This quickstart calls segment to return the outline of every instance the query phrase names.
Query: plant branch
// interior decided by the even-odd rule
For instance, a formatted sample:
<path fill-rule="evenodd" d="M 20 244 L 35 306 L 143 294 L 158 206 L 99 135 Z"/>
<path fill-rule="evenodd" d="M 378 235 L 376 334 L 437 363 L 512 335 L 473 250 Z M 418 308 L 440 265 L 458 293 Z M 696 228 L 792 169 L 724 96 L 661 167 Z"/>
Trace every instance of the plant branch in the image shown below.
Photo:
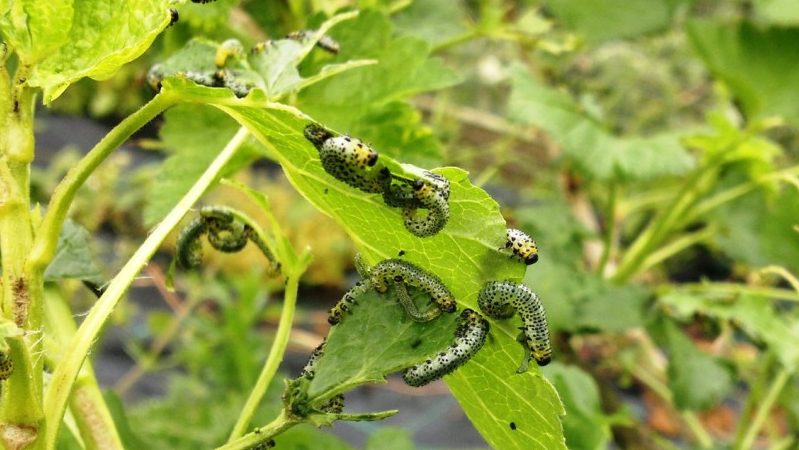
<path fill-rule="evenodd" d="M 30 256 L 26 262 L 26 273 L 42 272 L 53 258 L 56 249 L 59 233 L 64 222 L 69 208 L 78 190 L 99 165 L 116 149 L 121 145 L 135 132 L 167 108 L 176 103 L 177 98 L 166 91 L 158 94 L 149 102 L 137 111 L 126 118 L 115 127 L 88 153 L 81 160 L 76 166 L 72 168 L 58 185 L 55 190 L 33 244 Z"/>
<path fill-rule="evenodd" d="M 740 440 L 736 442 L 735 449 L 749 449 L 753 448 L 753 443 L 764 423 L 779 394 L 794 372 L 788 368 L 782 367 L 772 382 L 764 398 L 758 407 L 754 416 L 748 424 L 746 431 Z"/>
<path fill-rule="evenodd" d="M 596 273 L 601 276 L 604 274 L 608 262 L 614 245 L 614 238 L 616 234 L 617 223 L 616 216 L 616 209 L 618 189 L 615 179 L 611 184 L 609 189 L 608 202 L 605 214 L 605 234 L 603 238 L 603 249 L 596 269 Z"/>
<path fill-rule="evenodd" d="M 251 432 L 233 441 L 216 448 L 215 450 L 242 450 L 251 449 L 261 443 L 266 442 L 274 436 L 302 422 L 301 419 L 288 416 L 282 411 L 278 417 L 264 427 L 256 428 Z"/>
<path fill-rule="evenodd" d="M 114 308 L 141 270 L 171 231 L 187 212 L 213 183 L 247 137 L 247 131 L 241 128 L 167 216 L 160 222 L 112 281 L 100 299 L 96 302 L 68 345 L 71 352 L 54 370 L 49 389 L 44 400 L 46 420 L 46 449 L 54 449 L 59 426 L 77 374 L 92 345 Z M 56 217 L 50 221 L 52 225 L 58 222 Z M 84 172 L 79 172 L 78 177 L 83 176 Z"/>

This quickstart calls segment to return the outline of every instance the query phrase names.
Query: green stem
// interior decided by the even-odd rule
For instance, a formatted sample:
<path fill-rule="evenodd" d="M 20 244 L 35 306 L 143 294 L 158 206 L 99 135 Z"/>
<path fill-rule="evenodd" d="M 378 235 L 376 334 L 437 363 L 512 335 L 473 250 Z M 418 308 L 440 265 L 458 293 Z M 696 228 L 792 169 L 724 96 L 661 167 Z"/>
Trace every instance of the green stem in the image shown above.
<path fill-rule="evenodd" d="M 55 253 L 59 234 L 70 206 L 78 190 L 99 165 L 116 149 L 121 145 L 135 132 L 167 108 L 176 103 L 177 98 L 167 92 L 157 94 L 153 99 L 121 122 L 108 133 L 77 165 L 70 170 L 62 181 L 57 186 L 51 199 L 41 225 L 39 229 L 26 265 L 26 273 L 42 272 L 52 259 Z"/>
<path fill-rule="evenodd" d="M 799 302 L 799 293 L 785 289 L 764 287 L 752 286 L 734 283 L 725 283 L 715 282 L 713 283 L 693 283 L 680 285 L 680 289 L 690 292 L 710 294 L 717 294 L 728 295 L 732 294 L 739 295 L 748 294 L 789 301 Z"/>
<path fill-rule="evenodd" d="M 683 187 L 667 208 L 663 209 L 652 219 L 647 227 L 633 243 L 625 254 L 616 272 L 610 279 L 617 282 L 624 282 L 640 271 L 641 264 L 653 249 L 667 238 L 697 199 L 708 187 L 717 176 L 717 170 L 722 161 L 711 161 L 708 165 L 699 169 L 690 177 L 686 181 Z"/>
<path fill-rule="evenodd" d="M 672 394 L 668 387 L 656 377 L 638 366 L 628 367 L 632 374 L 648 387 L 663 400 L 671 406 L 674 407 Z M 705 429 L 693 411 L 684 410 L 679 412 L 685 424 L 692 433 L 697 442 L 701 448 L 706 449 L 711 448 L 713 443 L 710 435 Z"/>
<path fill-rule="evenodd" d="M 610 189 L 606 213 L 605 234 L 603 240 L 603 250 L 596 268 L 596 273 L 601 276 L 603 275 L 612 251 L 617 224 L 616 217 L 616 209 L 618 188 L 617 184 L 614 180 L 610 185 Z"/>
<path fill-rule="evenodd" d="M 737 441 L 734 448 L 742 450 L 753 448 L 753 443 L 769 414 L 779 394 L 794 372 L 786 368 L 782 367 L 772 382 L 765 396 L 759 406 L 753 418 L 748 424 L 746 431 L 741 439 Z"/>
<path fill-rule="evenodd" d="M 654 251 L 646 258 L 642 262 L 638 271 L 645 271 L 654 266 L 689 247 L 706 240 L 713 236 L 716 232 L 716 227 L 709 226 L 695 232 L 686 234 L 675 240 Z"/>
<path fill-rule="evenodd" d="M 55 448 L 57 434 L 73 385 L 79 370 L 107 319 L 132 282 L 169 234 L 187 212 L 213 183 L 247 137 L 247 131 L 242 128 L 235 135 L 168 215 L 160 222 L 108 286 L 105 292 L 92 308 L 68 345 L 70 352 L 62 362 L 56 366 L 44 402 L 47 427 L 46 432 L 46 446 L 47 450 Z"/>
<path fill-rule="evenodd" d="M 107 407 L 91 364 L 88 360 L 82 366 L 76 380 L 69 406 L 84 445 L 87 450 L 120 450 L 124 448 L 110 412 Z M 48 288 L 45 292 L 45 321 L 48 332 L 44 337 L 45 354 L 48 364 L 52 367 L 57 365 L 69 351 L 65 346 L 74 335 L 77 327 L 73 318 L 72 313 L 64 298 L 54 290 Z"/>
<path fill-rule="evenodd" d="M 243 435 L 275 374 L 286 350 L 293 321 L 296 305 L 299 276 L 302 272 L 292 271 L 287 277 L 284 295 L 284 302 L 276 335 L 267 359 L 257 380 L 240 414 L 228 439 L 229 444 Z"/>
<path fill-rule="evenodd" d="M 267 441 L 278 434 L 288 429 L 301 422 L 302 420 L 298 418 L 288 417 L 284 411 L 277 418 L 264 427 L 257 428 L 253 431 L 233 441 L 216 448 L 215 450 L 240 450 L 251 449 L 258 444 Z"/>

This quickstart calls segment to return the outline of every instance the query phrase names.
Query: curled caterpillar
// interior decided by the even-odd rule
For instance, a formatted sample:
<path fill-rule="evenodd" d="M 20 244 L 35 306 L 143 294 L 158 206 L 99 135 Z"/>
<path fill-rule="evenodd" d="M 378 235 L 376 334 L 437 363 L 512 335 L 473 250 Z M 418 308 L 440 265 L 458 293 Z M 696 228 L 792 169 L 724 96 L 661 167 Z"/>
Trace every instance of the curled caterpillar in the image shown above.
<path fill-rule="evenodd" d="M 316 46 L 332 54 L 338 54 L 340 50 L 340 44 L 332 38 L 326 35 L 322 35 L 316 43 Z M 309 38 L 314 31 L 312 30 L 300 30 L 288 34 L 285 38 L 299 41 L 303 41 Z"/>
<path fill-rule="evenodd" d="M 382 293 L 386 292 L 389 284 L 393 283 L 397 285 L 397 297 L 400 302 L 406 301 L 410 306 L 403 305 L 415 321 L 428 321 L 437 317 L 442 312 L 453 313 L 456 309 L 456 301 L 454 296 L 438 277 L 421 269 L 413 264 L 399 259 L 388 259 L 377 264 L 370 271 L 370 276 L 374 284 L 375 290 Z M 415 306 L 407 293 L 406 286 L 411 286 L 421 289 L 430 295 L 432 301 L 437 306 L 434 317 L 423 317 L 426 315 L 421 313 L 411 314 L 408 310 L 411 306 L 415 311 Z"/>
<path fill-rule="evenodd" d="M 170 21 L 168 25 L 167 26 L 169 27 L 173 25 L 178 22 L 179 18 L 179 14 L 177 9 L 171 8 L 169 10 L 170 17 Z"/>
<path fill-rule="evenodd" d="M 453 295 L 438 277 L 425 271 L 410 263 L 399 259 L 390 259 L 382 261 L 370 269 L 365 268 L 363 264 L 356 258 L 356 265 L 364 278 L 355 284 L 329 312 L 328 321 L 332 325 L 339 324 L 345 314 L 357 303 L 359 297 L 372 288 L 381 293 L 385 293 L 390 285 L 395 287 L 398 301 L 412 320 L 420 322 L 425 322 L 435 319 L 443 312 L 452 313 L 456 308 L 456 301 Z M 432 301 L 436 306 L 425 311 L 420 311 L 416 306 L 407 290 L 407 286 L 418 288 L 430 295 Z"/>
<path fill-rule="evenodd" d="M 237 220 L 235 210 L 219 206 L 207 206 L 200 209 L 200 215 L 183 228 L 177 238 L 175 262 L 176 266 L 181 269 L 191 269 L 199 266 L 202 260 L 202 252 L 201 237 L 207 235 L 208 242 L 215 249 L 222 252 L 231 253 L 241 251 L 249 241 L 253 242 L 276 269 L 280 267 L 271 251 L 250 226 Z"/>
<path fill-rule="evenodd" d="M 509 249 L 521 260 L 526 264 L 529 265 L 536 263 L 539 259 L 538 252 L 538 247 L 535 240 L 530 236 L 521 230 L 509 228 L 506 235 L 506 243 L 505 247 Z"/>
<path fill-rule="evenodd" d="M 323 354 L 326 342 L 325 338 L 312 352 L 310 357 L 306 364 L 303 368 L 301 374 L 300 372 L 300 377 L 305 377 L 310 379 L 314 378 L 316 366 L 319 360 Z"/>
<path fill-rule="evenodd" d="M 237 39 L 227 39 L 218 46 L 215 56 L 215 64 L 217 68 L 221 68 L 225 66 L 229 58 L 239 58 L 244 52 L 244 48 L 241 42 Z"/>
<path fill-rule="evenodd" d="M 514 311 L 520 315 L 522 322 L 521 333 L 517 339 L 525 348 L 525 357 L 517 372 L 525 372 L 531 356 L 539 366 L 546 366 L 551 360 L 551 349 L 548 326 L 545 311 L 537 295 L 526 286 L 508 281 L 493 281 L 486 284 L 478 295 L 478 304 L 481 310 L 490 317 L 501 319 L 506 319 L 512 316 Z"/>
<path fill-rule="evenodd" d="M 325 171 L 335 178 L 353 187 L 369 193 L 382 193 L 390 180 L 390 173 L 387 168 L 377 164 L 378 160 L 378 153 L 370 146 L 359 139 L 347 136 L 334 136 L 332 132 L 317 124 L 308 124 L 304 130 L 304 136 L 318 149 L 322 165 Z"/>
<path fill-rule="evenodd" d="M 0 352 L 0 381 L 6 380 L 12 375 L 14 367 L 13 361 L 7 354 Z"/>
<path fill-rule="evenodd" d="M 214 2 L 217 0 L 190 0 L 194 3 L 203 4 L 212 3 L 210 2 Z"/>
<path fill-rule="evenodd" d="M 417 214 L 417 208 L 406 208 L 403 210 L 404 220 L 404 224 L 407 230 L 419 237 L 426 237 L 435 235 L 444 228 L 449 219 L 448 188 L 446 192 L 440 190 L 437 186 L 432 183 L 419 179 L 414 182 L 413 187 L 415 197 L 423 207 L 427 209 L 427 214 L 421 218 Z"/>
<path fill-rule="evenodd" d="M 478 313 L 470 309 L 464 309 L 460 316 L 453 344 L 444 351 L 432 356 L 422 363 L 406 370 L 403 374 L 403 380 L 410 386 L 419 387 L 452 372 L 465 363 L 478 352 L 485 342 L 489 327 L 488 322 Z"/>

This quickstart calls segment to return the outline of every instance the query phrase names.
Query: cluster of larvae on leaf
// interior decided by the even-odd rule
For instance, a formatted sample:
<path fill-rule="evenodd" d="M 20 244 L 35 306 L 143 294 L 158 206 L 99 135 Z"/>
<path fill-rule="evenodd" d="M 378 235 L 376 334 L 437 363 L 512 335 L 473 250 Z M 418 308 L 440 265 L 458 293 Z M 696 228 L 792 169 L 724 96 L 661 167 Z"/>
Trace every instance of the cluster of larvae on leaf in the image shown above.
<path fill-rule="evenodd" d="M 275 258 L 267 243 L 262 239 L 248 223 L 250 220 L 242 213 L 230 208 L 219 206 L 205 206 L 200 209 L 199 214 L 182 229 L 177 238 L 175 256 L 173 260 L 173 267 L 180 269 L 192 269 L 198 267 L 202 261 L 202 239 L 204 235 L 211 247 L 218 251 L 226 253 L 235 253 L 244 249 L 248 242 L 252 242 L 270 263 L 272 272 L 280 271 L 280 264 Z"/>
<path fill-rule="evenodd" d="M 339 325 L 357 305 L 360 298 L 371 289 L 384 294 L 390 286 L 394 288 L 397 300 L 412 321 L 427 322 L 434 320 L 444 313 L 455 313 L 457 308 L 456 298 L 439 278 L 402 259 L 388 259 L 380 262 L 371 268 L 366 268 L 360 259 L 356 257 L 356 267 L 363 280 L 356 283 L 329 312 L 328 320 L 331 325 Z M 509 281 L 490 281 L 478 293 L 478 304 L 481 312 L 495 319 L 509 319 L 517 312 L 521 318 L 522 324 L 517 340 L 526 352 L 517 373 L 527 372 L 531 358 L 542 367 L 551 361 L 551 350 L 548 327 L 544 309 L 537 295 L 526 286 Z M 406 369 L 403 374 L 403 379 L 407 385 L 416 387 L 425 385 L 452 372 L 465 363 L 478 352 L 485 342 L 489 329 L 489 323 L 481 314 L 471 309 L 463 309 L 458 319 L 453 343 L 441 352 L 429 356 L 422 362 Z M 517 259 L 529 265 L 537 261 L 538 249 L 534 239 L 519 230 L 508 229 L 506 246 Z M 318 362 L 324 353 L 325 346 L 324 340 L 313 352 L 300 376 L 313 379 Z M 423 291 L 430 299 L 427 309 L 418 308 L 408 292 L 408 287 Z"/>
<path fill-rule="evenodd" d="M 171 70 L 164 64 L 156 64 L 149 70 L 146 78 L 151 87 L 156 91 L 160 90 L 161 83 L 165 77 L 174 75 L 184 77 L 200 85 L 208 87 L 229 88 L 239 99 L 247 96 L 253 88 L 264 87 L 263 82 L 252 68 L 250 59 L 264 58 L 269 52 L 275 41 L 269 40 L 257 43 L 250 49 L 249 53 L 245 52 L 243 44 L 237 39 L 228 39 L 221 43 L 217 48 L 212 65 L 210 61 L 200 66 L 188 69 Z M 340 47 L 337 41 L 327 35 L 323 35 L 316 41 L 315 46 L 331 54 L 338 54 Z M 283 38 L 303 43 L 313 39 L 315 30 L 301 30 L 290 33 Z M 179 16 L 177 10 L 169 9 L 170 25 L 177 23 Z M 255 65 L 259 63 L 252 61 Z"/>
<path fill-rule="evenodd" d="M 319 124 L 313 123 L 305 126 L 304 135 L 318 151 L 322 165 L 326 172 L 338 180 L 354 188 L 370 194 L 381 194 L 385 205 L 402 208 L 403 224 L 408 231 L 418 237 L 434 236 L 446 226 L 449 218 L 450 183 L 444 176 L 425 170 L 420 178 L 412 179 L 393 173 L 385 166 L 378 161 L 379 156 L 372 146 L 357 138 L 345 135 L 337 135 Z M 424 214 L 419 214 L 420 209 L 427 210 Z"/>

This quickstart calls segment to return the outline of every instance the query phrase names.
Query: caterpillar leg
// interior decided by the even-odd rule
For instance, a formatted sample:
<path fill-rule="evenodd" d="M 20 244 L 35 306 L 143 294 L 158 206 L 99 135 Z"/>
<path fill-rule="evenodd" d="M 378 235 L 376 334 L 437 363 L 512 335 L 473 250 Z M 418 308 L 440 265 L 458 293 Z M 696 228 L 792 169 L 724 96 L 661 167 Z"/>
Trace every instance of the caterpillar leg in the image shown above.
<path fill-rule="evenodd" d="M 397 300 L 411 319 L 416 322 L 429 322 L 439 317 L 442 312 L 441 308 L 435 306 L 424 311 L 420 311 L 409 294 L 404 283 L 394 283 Z"/>
<path fill-rule="evenodd" d="M 492 317 L 500 319 L 509 318 L 514 310 L 519 313 L 522 321 L 521 329 L 525 339 L 522 344 L 525 349 L 525 358 L 519 369 L 526 368 L 530 352 L 539 366 L 546 366 L 551 360 L 551 347 L 548 326 L 545 311 L 537 295 L 526 286 L 508 281 L 499 282 L 495 281 L 486 284 L 478 295 L 478 304 L 483 312 Z"/>
<path fill-rule="evenodd" d="M 425 385 L 452 372 L 465 363 L 480 350 L 485 342 L 489 327 L 488 322 L 478 313 L 470 309 L 465 309 L 461 314 L 455 334 L 455 340 L 451 346 L 444 351 L 432 356 L 423 363 L 405 370 L 403 378 L 406 384 L 416 387 Z"/>
<path fill-rule="evenodd" d="M 351 289 L 346 292 L 342 298 L 334 307 L 330 309 L 328 316 L 328 322 L 332 325 L 338 324 L 343 318 L 344 314 L 348 312 L 353 305 L 357 304 L 357 299 L 371 288 L 372 284 L 367 278 L 356 283 Z"/>

